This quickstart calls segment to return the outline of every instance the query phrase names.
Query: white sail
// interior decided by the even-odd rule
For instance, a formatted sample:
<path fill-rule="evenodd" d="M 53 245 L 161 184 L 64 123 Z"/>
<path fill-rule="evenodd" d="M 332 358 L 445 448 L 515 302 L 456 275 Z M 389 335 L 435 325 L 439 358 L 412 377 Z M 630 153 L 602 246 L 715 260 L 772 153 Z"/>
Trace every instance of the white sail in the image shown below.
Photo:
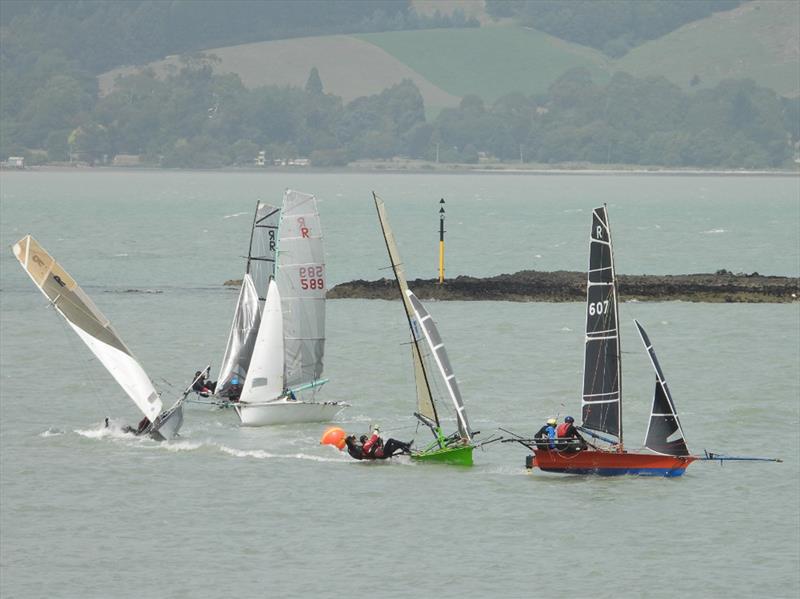
<path fill-rule="evenodd" d="M 13 246 L 13 253 L 30 277 L 55 308 L 106 368 L 147 418 L 153 422 L 162 410 L 162 403 L 151 381 L 139 363 L 113 328 L 108 320 L 75 281 L 31 236 L 27 235 Z"/>
<path fill-rule="evenodd" d="M 391 264 L 401 293 L 401 297 L 411 332 L 412 338 L 411 347 L 417 393 L 417 407 L 418 413 L 427 418 L 439 426 L 439 421 L 431 395 L 430 387 L 422 360 L 418 343 L 421 339 L 421 333 L 414 326 L 415 320 L 413 307 L 407 294 L 409 290 L 407 284 L 402 263 L 400 259 L 394 236 L 389 224 L 383 201 L 373 192 L 373 196 Z"/>
<path fill-rule="evenodd" d="M 279 209 L 267 204 L 258 202 L 252 224 L 246 269 L 235 310 L 228 341 L 217 379 L 216 393 L 225 397 L 235 376 L 240 381 L 245 381 L 259 327 L 262 306 L 267 293 L 269 282 L 274 275 Z"/>
<path fill-rule="evenodd" d="M 450 399 L 453 404 L 457 417 L 459 433 L 464 440 L 471 441 L 471 432 L 459 387 L 443 342 L 433 319 L 419 300 L 410 289 L 405 290 L 413 308 L 416 321 L 420 326 L 426 342 L 446 387 Z"/>
<path fill-rule="evenodd" d="M 250 363 L 261 318 L 260 302 L 252 278 L 249 274 L 245 274 L 243 279 L 225 352 L 217 381 L 216 393 L 224 396 L 226 391 L 230 388 L 231 382 L 235 377 L 240 381 L 245 381 Z"/>
<path fill-rule="evenodd" d="M 291 389 L 319 381 L 322 374 L 325 336 L 325 297 L 327 282 L 320 222 L 315 196 L 291 190 L 286 190 L 280 218 L 277 260 L 275 279 L 280 293 L 283 316 L 285 387 Z"/>
<path fill-rule="evenodd" d="M 284 365 L 283 361 L 284 351 L 283 320 L 281 305 L 281 298 L 275 281 L 270 281 L 264 307 L 248 373 L 242 391 L 240 403 L 259 403 L 271 401 L 281 396 L 284 389 Z"/>

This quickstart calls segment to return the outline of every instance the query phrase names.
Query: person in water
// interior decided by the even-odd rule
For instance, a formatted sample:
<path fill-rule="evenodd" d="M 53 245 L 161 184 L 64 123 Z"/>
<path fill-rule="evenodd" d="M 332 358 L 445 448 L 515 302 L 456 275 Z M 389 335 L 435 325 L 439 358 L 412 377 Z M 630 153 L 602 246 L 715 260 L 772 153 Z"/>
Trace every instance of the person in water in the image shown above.
<path fill-rule="evenodd" d="M 554 417 L 547 420 L 545 425 L 541 427 L 534 436 L 537 448 L 546 450 L 551 449 L 555 449 L 556 431 L 557 420 Z"/>
<path fill-rule="evenodd" d="M 574 452 L 586 449 L 588 446 L 586 442 L 580 434 L 574 425 L 574 418 L 570 416 L 566 416 L 563 423 L 559 424 L 556 429 L 556 434 L 558 441 L 558 448 L 569 452 Z"/>
<path fill-rule="evenodd" d="M 367 459 L 385 459 L 393 456 L 399 453 L 411 454 L 410 443 L 405 443 L 392 438 L 389 438 L 385 443 L 381 437 L 379 429 L 375 428 L 370 438 L 363 443 L 363 452 Z"/>

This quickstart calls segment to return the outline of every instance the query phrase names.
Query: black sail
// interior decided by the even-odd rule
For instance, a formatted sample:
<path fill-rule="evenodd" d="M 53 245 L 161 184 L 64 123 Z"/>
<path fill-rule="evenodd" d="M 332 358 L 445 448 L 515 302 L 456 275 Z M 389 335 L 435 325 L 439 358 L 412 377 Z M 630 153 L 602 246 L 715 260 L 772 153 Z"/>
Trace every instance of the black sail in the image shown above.
<path fill-rule="evenodd" d="M 621 371 L 616 288 L 611 237 L 605 206 L 594 209 L 590 234 L 590 250 L 587 283 L 586 326 L 582 407 L 582 423 L 584 427 L 608 433 L 617 437 L 622 441 L 621 410 Z"/>
<path fill-rule="evenodd" d="M 671 395 L 653 347 L 646 333 L 638 321 L 634 321 L 649 356 L 656 375 L 655 389 L 650 419 L 644 446 L 660 454 L 676 456 L 688 456 L 689 452 Z"/>

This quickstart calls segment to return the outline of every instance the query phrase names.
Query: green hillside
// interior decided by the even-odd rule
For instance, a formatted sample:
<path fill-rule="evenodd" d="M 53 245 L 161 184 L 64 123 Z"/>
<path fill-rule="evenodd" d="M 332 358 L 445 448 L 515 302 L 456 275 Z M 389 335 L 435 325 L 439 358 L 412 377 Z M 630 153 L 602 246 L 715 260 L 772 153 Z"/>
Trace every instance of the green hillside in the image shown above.
<path fill-rule="evenodd" d="M 432 30 L 365 34 L 358 37 L 379 47 L 405 64 L 442 89 L 456 96 L 475 94 L 490 102 L 511 92 L 518 91 L 527 95 L 546 91 L 549 85 L 567 70 L 579 66 L 587 67 L 599 83 L 609 79 L 608 59 L 595 50 L 569 43 L 537 31 L 515 26 L 486 26 L 476 29 Z"/>
<path fill-rule="evenodd" d="M 688 88 L 696 74 L 700 87 L 712 87 L 725 78 L 751 78 L 759 84 L 773 89 L 783 96 L 795 97 L 800 95 L 800 2 L 793 0 L 785 1 L 770 0 L 747 3 L 732 11 L 721 13 L 685 26 L 663 37 L 636 48 L 615 63 L 616 68 L 638 76 L 651 75 L 662 75 L 681 87 Z"/>
<path fill-rule="evenodd" d="M 490 102 L 512 91 L 528 94 L 542 92 L 567 69 L 577 66 L 588 67 L 597 83 L 605 83 L 613 71 L 625 71 L 638 76 L 663 76 L 685 89 L 691 88 L 692 79 L 699 87 L 712 87 L 725 78 L 750 78 L 784 96 L 795 97 L 800 95 L 800 1 L 766 0 L 748 3 L 734 10 L 715 14 L 705 19 L 691 23 L 661 38 L 637 47 L 621 59 L 613 60 L 592 49 L 567 42 L 535 30 L 514 26 L 485 26 L 478 29 L 456 29 L 377 33 L 357 36 L 384 50 L 419 73 L 435 85 L 456 96 L 475 94 Z"/>

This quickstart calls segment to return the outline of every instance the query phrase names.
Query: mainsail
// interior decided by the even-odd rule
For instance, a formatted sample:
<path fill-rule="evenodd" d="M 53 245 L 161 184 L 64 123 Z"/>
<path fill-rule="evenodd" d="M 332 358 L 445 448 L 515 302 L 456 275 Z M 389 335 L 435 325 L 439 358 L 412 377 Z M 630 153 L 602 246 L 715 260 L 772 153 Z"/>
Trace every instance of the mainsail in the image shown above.
<path fill-rule="evenodd" d="M 471 432 L 460 391 L 443 342 L 434 321 L 423 305 L 411 290 L 406 289 L 406 293 L 412 305 L 416 321 L 422 327 L 422 332 L 445 385 L 456 412 L 459 433 L 462 439 L 471 442 Z"/>
<path fill-rule="evenodd" d="M 679 456 L 685 456 L 690 455 L 671 395 L 653 347 L 646 333 L 639 322 L 635 321 L 639 334 L 647 351 L 656 376 L 655 389 L 650 419 L 645 442 L 645 446 L 655 452 L 666 455 Z"/>
<path fill-rule="evenodd" d="M 162 403 L 151 381 L 139 363 L 102 313 L 75 281 L 41 246 L 35 239 L 27 235 L 13 246 L 13 253 L 27 273 L 55 308 L 95 355 L 144 414 L 152 423 L 162 411 Z"/>
<path fill-rule="evenodd" d="M 224 397 L 231 384 L 231 380 L 235 377 L 245 382 L 261 317 L 261 307 L 266 296 L 269 283 L 274 274 L 276 241 L 278 223 L 279 209 L 269 205 L 258 202 L 251 231 L 246 270 L 242 283 L 225 352 L 217 380 L 216 392 Z"/>
<path fill-rule="evenodd" d="M 315 196 L 287 189 L 284 196 L 283 205 L 280 217 L 276 273 L 275 278 L 280 296 L 283 315 L 284 357 L 284 384 L 287 390 L 311 384 L 319 380 L 323 369 L 326 277 L 321 227 Z"/>
<path fill-rule="evenodd" d="M 400 259 L 393 233 L 389 225 L 383 201 L 373 192 L 373 196 L 391 264 L 398 286 L 412 337 L 411 347 L 417 394 L 417 410 L 420 415 L 426 418 L 439 427 L 439 419 L 431 395 L 430 387 L 425 369 L 422 360 L 419 344 L 421 337 L 421 333 L 415 325 L 417 321 L 411 301 L 402 263 Z"/>
<path fill-rule="evenodd" d="M 605 432 L 615 436 L 622 442 L 621 405 L 621 369 L 616 286 L 611 235 L 605 206 L 594 209 L 590 237 L 590 253 L 588 269 L 583 390 L 582 397 L 582 423 L 584 427 Z"/>

